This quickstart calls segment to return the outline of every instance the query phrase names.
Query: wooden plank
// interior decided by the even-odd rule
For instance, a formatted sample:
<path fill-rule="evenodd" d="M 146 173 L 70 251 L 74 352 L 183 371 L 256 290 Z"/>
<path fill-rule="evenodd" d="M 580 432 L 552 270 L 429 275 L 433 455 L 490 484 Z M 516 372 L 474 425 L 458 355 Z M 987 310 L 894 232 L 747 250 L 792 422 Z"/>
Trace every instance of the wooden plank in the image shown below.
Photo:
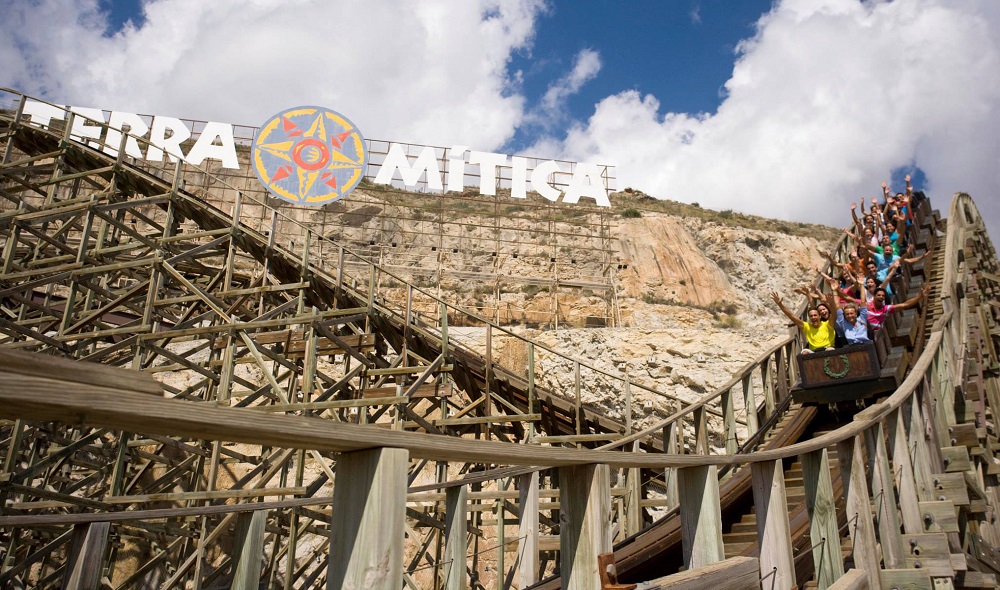
<path fill-rule="evenodd" d="M 921 534 L 904 534 L 903 538 L 906 551 L 906 563 L 908 567 L 922 570 L 932 577 L 951 577 L 955 575 L 955 571 L 951 557 L 947 534 L 943 533 L 925 533 Z"/>
<path fill-rule="evenodd" d="M 759 590 L 762 584 L 759 575 L 759 565 L 757 559 L 750 557 L 734 557 L 705 566 L 666 576 L 645 582 L 641 587 L 644 590 L 715 590 L 722 588 L 729 590 Z M 763 586 L 769 589 L 769 584 L 765 580 Z"/>
<path fill-rule="evenodd" d="M 519 520 L 519 539 L 517 569 L 520 588 L 525 588 L 536 583 L 539 578 L 538 556 L 539 548 L 539 474 L 536 470 L 531 473 L 522 475 L 518 478 L 520 515 Z"/>
<path fill-rule="evenodd" d="M 687 569 L 699 568 L 725 559 L 723 539 L 717 466 L 686 467 L 678 470 L 678 487 L 680 499 L 680 507 L 683 559 L 684 564 Z"/>
<path fill-rule="evenodd" d="M 95 590 L 101 588 L 100 577 L 103 569 L 104 555 L 107 545 L 110 523 L 104 522 L 74 525 L 72 543 L 66 565 L 63 580 L 63 589 L 68 590 Z"/>
<path fill-rule="evenodd" d="M 964 423 L 962 424 L 949 424 L 947 435 L 952 446 L 960 446 L 974 447 L 979 446 L 979 438 L 975 423 Z"/>
<path fill-rule="evenodd" d="M 443 567 L 443 580 L 442 585 L 445 590 L 465 590 L 467 586 L 466 560 L 467 548 L 467 502 L 468 486 L 459 486 L 446 489 L 445 522 L 445 547 Z"/>
<path fill-rule="evenodd" d="M 885 569 L 880 572 L 882 587 L 897 590 L 934 590 L 930 576 L 926 571 L 915 569 Z"/>
<path fill-rule="evenodd" d="M 237 518 L 236 527 L 231 555 L 234 566 L 233 582 L 230 590 L 257 590 L 260 584 L 262 569 L 264 564 L 263 557 L 265 527 L 267 519 L 267 512 L 260 510 L 241 514 Z"/>
<path fill-rule="evenodd" d="M 774 576 L 766 584 L 776 590 L 790 590 L 796 586 L 793 554 L 788 515 L 786 491 L 781 460 L 751 464 L 754 505 L 756 509 L 757 537 L 760 550 L 760 573 L 761 579 L 767 576 Z"/>
<path fill-rule="evenodd" d="M 902 407 L 888 414 L 885 422 L 890 440 L 892 452 L 891 456 L 893 471 L 897 485 L 898 501 L 904 529 L 907 533 L 916 534 L 922 532 L 922 520 L 919 511 L 916 483 L 911 460 L 910 449 Z"/>
<path fill-rule="evenodd" d="M 409 454 L 403 449 L 378 448 L 370 450 L 341 454 L 336 466 L 338 477 L 334 491 L 327 585 L 327 589 L 354 588 L 372 590 L 399 590 L 403 582 L 403 550 L 406 488 Z"/>
<path fill-rule="evenodd" d="M 444 383 L 435 382 L 437 383 L 422 385 L 410 395 L 410 399 L 418 399 L 442 397 L 451 397 L 454 393 L 454 388 L 452 382 Z M 362 393 L 363 397 L 385 397 L 402 395 L 405 389 L 402 385 L 394 385 L 392 386 L 372 387 L 364 389 Z"/>
<path fill-rule="evenodd" d="M 559 479 L 561 504 L 560 523 L 560 564 L 562 575 L 562 587 L 568 590 L 590 590 L 601 587 L 597 561 L 598 554 L 611 552 L 610 508 L 610 470 L 608 465 L 588 465 L 559 468 Z"/>
<path fill-rule="evenodd" d="M 161 384 L 150 376 L 138 371 L 113 367 L 92 363 L 85 363 L 55 356 L 4 349 L 0 349 L 0 366 L 4 372 L 28 376 L 53 378 L 64 377 L 69 381 L 129 391 L 133 391 L 162 398 L 164 394 Z"/>
<path fill-rule="evenodd" d="M 854 564 L 866 573 L 868 589 L 873 590 L 881 590 L 881 582 L 879 574 L 881 567 L 877 546 L 867 480 L 865 475 L 864 448 L 864 439 L 862 434 L 837 444 L 844 495 L 846 499 L 845 510 L 850 529 L 849 537 L 852 544 L 852 553 Z"/>
<path fill-rule="evenodd" d="M 812 543 L 813 561 L 816 566 L 815 578 L 819 590 L 826 590 L 845 574 L 837 521 L 836 502 L 833 491 L 830 462 L 827 449 L 822 449 L 802 455 L 801 459 L 806 501 L 810 522 L 810 538 Z"/>
<path fill-rule="evenodd" d="M 940 448 L 946 473 L 961 472 L 971 470 L 972 466 L 969 453 L 969 448 L 965 446 L 952 446 Z"/>
<path fill-rule="evenodd" d="M 933 532 L 956 533 L 960 532 L 958 520 L 958 508 L 950 501 L 935 501 L 919 502 L 919 507 L 922 517 L 924 528 L 924 532 L 932 533 Z"/>
<path fill-rule="evenodd" d="M 938 473 L 932 475 L 934 487 L 934 494 L 937 501 L 950 501 L 957 506 L 970 506 L 970 500 L 966 484 L 965 478 L 963 473 Z"/>
<path fill-rule="evenodd" d="M 841 578 L 830 587 L 830 590 L 869 590 L 868 581 L 869 577 L 864 571 L 852 568 L 845 573 Z"/>
<path fill-rule="evenodd" d="M 882 424 L 878 422 L 864 433 L 867 449 L 868 465 L 871 481 L 872 500 L 876 509 L 876 519 L 878 523 L 880 543 L 886 568 L 895 569 L 902 567 L 904 563 L 902 541 L 900 533 L 900 523 L 896 508 L 896 498 L 893 486 L 893 479 L 890 471 Z M 883 588 L 886 580 L 883 576 Z"/>
<path fill-rule="evenodd" d="M 313 417 L 265 413 L 239 407 L 221 407 L 175 399 L 162 399 L 83 384 L 75 384 L 70 392 L 66 381 L 9 374 L 0 365 L 0 417 L 89 425 L 132 431 L 141 423 L 143 433 L 202 439 L 208 434 L 215 440 L 315 451 L 346 452 L 389 446 L 408 450 L 413 458 L 476 463 L 495 463 L 547 467 L 601 463 L 617 467 L 665 468 L 710 464 L 723 465 L 745 461 L 741 457 L 626 453 L 585 449 L 571 449 L 437 436 L 418 432 L 388 431 L 380 428 L 322 420 Z M 757 456 L 758 460 L 769 460 L 781 455 L 779 451 L 768 451 Z"/>

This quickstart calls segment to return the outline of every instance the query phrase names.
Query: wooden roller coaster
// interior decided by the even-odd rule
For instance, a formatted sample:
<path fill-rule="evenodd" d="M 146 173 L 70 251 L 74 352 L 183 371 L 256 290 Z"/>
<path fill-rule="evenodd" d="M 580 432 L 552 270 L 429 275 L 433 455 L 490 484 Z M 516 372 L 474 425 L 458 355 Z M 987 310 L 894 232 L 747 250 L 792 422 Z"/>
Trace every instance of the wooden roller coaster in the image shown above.
<path fill-rule="evenodd" d="M 22 117 L 26 96 L 5 90 L 0 123 L 0 460 L 0 588 L 414 588 L 601 587 L 609 562 L 621 583 L 643 583 L 644 587 L 893 588 L 995 587 L 1000 564 L 998 433 L 998 259 L 971 198 L 956 194 L 946 218 L 921 208 L 911 240 L 934 255 L 900 284 L 904 292 L 926 281 L 933 287 L 925 306 L 887 326 L 878 356 L 883 397 L 836 423 L 822 406 L 802 406 L 790 394 L 799 379 L 797 335 L 782 340 L 720 388 L 690 405 L 673 399 L 674 414 L 648 428 L 634 428 L 630 395 L 641 385 L 567 357 L 576 377 L 570 392 L 548 391 L 535 382 L 535 361 L 544 347 L 439 299 L 183 161 L 159 165 L 130 157 L 125 133 L 117 146 L 84 145 L 73 136 L 74 115 L 43 128 Z M 614 416 L 582 403 L 589 389 L 615 390 L 626 403 Z M 184 190 L 190 175 L 199 175 L 213 197 L 209 202 Z M 525 353 L 505 364 L 511 346 Z"/>

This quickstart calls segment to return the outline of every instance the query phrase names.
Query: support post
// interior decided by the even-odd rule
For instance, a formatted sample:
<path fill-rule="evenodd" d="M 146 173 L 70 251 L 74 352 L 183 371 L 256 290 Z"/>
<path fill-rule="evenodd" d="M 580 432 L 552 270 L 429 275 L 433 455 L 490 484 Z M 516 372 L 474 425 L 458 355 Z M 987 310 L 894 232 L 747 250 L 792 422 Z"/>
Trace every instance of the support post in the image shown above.
<path fill-rule="evenodd" d="M 262 558 L 264 547 L 264 539 L 267 511 L 258 510 L 239 514 L 235 528 L 234 545 L 231 553 L 234 567 L 232 590 L 255 590 L 259 587 L 263 563 Z"/>
<path fill-rule="evenodd" d="M 791 590 L 796 584 L 785 485 L 781 460 L 751 463 L 751 470 L 754 500 L 757 516 L 757 532 L 760 551 L 759 563 L 761 580 L 770 575 L 774 577 L 765 584 L 773 590 Z"/>
<path fill-rule="evenodd" d="M 630 468 L 625 471 L 625 487 L 624 508 L 625 524 L 623 528 L 626 536 L 630 536 L 639 532 L 642 528 L 643 524 L 641 502 L 642 493 L 641 468 Z M 632 447 L 632 452 L 639 453 L 639 441 L 634 441 Z"/>
<path fill-rule="evenodd" d="M 685 568 L 691 569 L 705 566 L 724 559 L 720 499 L 717 470 L 715 465 L 686 467 L 678 470 L 678 486 L 680 498 L 680 506 L 683 558 Z"/>
<path fill-rule="evenodd" d="M 611 551 L 610 506 L 610 468 L 606 465 L 591 465 L 560 467 L 559 473 L 561 509 L 560 514 L 560 561 L 563 583 L 562 587 L 568 590 L 599 590 L 601 586 L 597 560 L 599 554 Z"/>
<path fill-rule="evenodd" d="M 679 499 L 677 481 L 677 468 L 666 467 L 664 471 L 664 476 L 668 509 L 678 505 Z M 675 421 L 663 429 L 663 441 L 664 452 L 668 454 L 676 454 L 680 452 L 678 441 L 679 421 Z"/>
<path fill-rule="evenodd" d="M 905 568 L 903 543 L 900 531 L 900 525 L 896 507 L 896 500 L 891 473 L 889 466 L 882 424 L 880 421 L 865 432 L 869 471 L 871 479 L 872 500 L 876 510 L 876 519 L 878 523 L 879 537 L 886 569 L 898 569 Z"/>
<path fill-rule="evenodd" d="M 892 466 L 896 479 L 904 531 L 908 534 L 919 534 L 924 533 L 916 488 L 916 484 L 911 459 L 906 428 L 901 407 L 888 415 L 886 422 L 890 439 L 892 443 Z"/>
<path fill-rule="evenodd" d="M 519 476 L 519 505 L 520 509 L 519 530 L 518 572 L 519 588 L 526 588 L 538 582 L 538 557 L 539 513 L 539 471 Z"/>
<path fill-rule="evenodd" d="M 835 501 L 832 484 L 831 471 L 827 448 L 803 454 L 801 459 L 807 508 L 810 520 L 810 536 L 815 567 L 818 590 L 825 590 L 844 575 L 844 566 L 841 551 Z"/>
<path fill-rule="evenodd" d="M 866 477 L 863 450 L 864 441 L 861 434 L 838 444 L 838 454 L 846 504 L 846 516 L 853 548 L 852 552 L 855 567 L 863 570 L 868 580 L 869 590 L 881 590 L 880 565 Z"/>
<path fill-rule="evenodd" d="M 443 567 L 443 589 L 448 590 L 465 590 L 467 586 L 466 564 L 467 544 L 467 486 L 458 486 L 446 489 L 445 556 Z"/>
<path fill-rule="evenodd" d="M 327 590 L 398 590 L 403 584 L 403 548 L 408 459 L 408 451 L 400 449 L 379 448 L 341 454 L 336 466 L 338 476 L 334 492 L 329 563 L 327 582 Z"/>
<path fill-rule="evenodd" d="M 78 524 L 74 526 L 72 542 L 63 580 L 63 589 L 68 590 L 96 590 L 101 588 L 100 577 L 102 569 L 110 525 L 109 521 L 87 524 Z"/>

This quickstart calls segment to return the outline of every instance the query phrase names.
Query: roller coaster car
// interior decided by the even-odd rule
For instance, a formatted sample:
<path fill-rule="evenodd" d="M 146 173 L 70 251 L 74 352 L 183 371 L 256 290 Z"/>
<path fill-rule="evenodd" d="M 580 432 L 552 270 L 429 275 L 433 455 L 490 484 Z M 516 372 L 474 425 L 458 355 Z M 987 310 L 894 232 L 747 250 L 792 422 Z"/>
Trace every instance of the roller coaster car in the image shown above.
<path fill-rule="evenodd" d="M 906 351 L 901 347 L 890 350 L 890 341 L 885 331 L 879 331 L 874 342 L 851 345 L 833 350 L 801 355 L 797 358 L 800 380 L 791 390 L 793 401 L 805 404 L 828 404 L 868 398 L 879 394 L 893 391 L 901 381 L 906 364 Z"/>

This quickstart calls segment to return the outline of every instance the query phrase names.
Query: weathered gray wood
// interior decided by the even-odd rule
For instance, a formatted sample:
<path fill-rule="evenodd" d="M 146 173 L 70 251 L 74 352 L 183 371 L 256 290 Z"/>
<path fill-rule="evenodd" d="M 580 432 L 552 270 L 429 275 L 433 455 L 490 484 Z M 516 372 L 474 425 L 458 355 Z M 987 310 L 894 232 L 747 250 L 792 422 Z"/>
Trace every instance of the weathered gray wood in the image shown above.
<path fill-rule="evenodd" d="M 642 520 L 641 497 L 641 470 L 637 468 L 626 469 L 625 477 L 624 516 L 625 523 L 623 532 L 627 536 L 631 536 L 639 532 L 642 528 L 643 524 Z M 635 441 L 632 446 L 633 452 L 639 452 L 639 442 Z"/>
<path fill-rule="evenodd" d="M 408 453 L 401 449 L 382 448 L 341 454 L 336 466 L 338 475 L 334 491 L 327 589 L 332 590 L 398 590 L 403 584 L 403 548 L 408 459 Z"/>
<path fill-rule="evenodd" d="M 923 532 L 923 528 L 918 503 L 916 485 L 910 453 L 910 448 L 902 407 L 889 414 L 886 419 L 886 424 L 892 445 L 892 466 L 897 487 L 900 510 L 902 517 L 904 531 L 909 534 L 915 534 Z"/>
<path fill-rule="evenodd" d="M 110 523 L 79 524 L 74 526 L 72 541 L 63 579 L 63 590 L 99 590 L 101 586 L 100 579 L 104 558 L 104 553 L 107 546 Z"/>
<path fill-rule="evenodd" d="M 539 506 L 539 471 L 519 476 L 519 505 L 520 509 L 519 530 L 518 565 L 519 588 L 526 588 L 538 581 Z"/>
<path fill-rule="evenodd" d="M 720 499 L 717 470 L 716 466 L 697 466 L 678 469 L 678 487 L 679 491 L 683 557 L 685 568 L 692 569 L 702 567 L 724 559 Z"/>
<path fill-rule="evenodd" d="M 825 590 L 844 575 L 844 568 L 838 528 L 835 499 L 833 491 L 830 464 L 827 449 L 822 449 L 801 455 L 803 477 L 806 499 L 806 504 L 810 519 L 810 536 L 815 567 L 815 578 L 819 590 Z"/>
<path fill-rule="evenodd" d="M 886 569 L 904 568 L 903 548 L 898 515 L 896 509 L 896 497 L 893 488 L 891 472 L 889 466 L 882 424 L 880 421 L 864 432 L 867 450 L 869 475 L 871 483 L 872 500 L 875 508 L 879 534 L 879 540 Z"/>
<path fill-rule="evenodd" d="M 729 388 L 722 393 L 723 421 L 726 453 L 733 454 L 738 451 L 739 441 L 737 435 L 737 428 L 734 404 L 732 397 L 733 388 Z"/>
<path fill-rule="evenodd" d="M 734 557 L 705 566 L 648 581 L 641 588 L 645 590 L 717 590 L 721 588 L 728 590 L 759 590 L 762 585 L 759 575 L 759 567 L 757 559 L 749 557 Z M 769 580 L 765 580 L 764 588 L 770 589 Z"/>
<path fill-rule="evenodd" d="M 709 454 L 707 414 L 704 405 L 695 408 L 693 414 L 693 418 L 695 433 L 695 438 L 694 453 L 706 455 Z"/>
<path fill-rule="evenodd" d="M 231 590 L 255 590 L 259 587 L 263 563 L 264 534 L 267 517 L 267 511 L 256 511 L 248 513 L 243 513 L 238 516 L 235 531 L 233 548 L 231 552 L 234 568 Z"/>
<path fill-rule="evenodd" d="M 445 524 L 445 550 L 443 568 L 443 589 L 448 590 L 465 590 L 467 586 L 466 558 L 467 552 L 467 504 L 468 486 L 459 486 L 446 489 Z"/>
<path fill-rule="evenodd" d="M 562 576 L 562 587 L 571 590 L 600 590 L 600 580 L 596 556 L 611 551 L 610 509 L 610 468 L 606 465 L 586 465 L 577 467 L 563 467 L 559 469 L 559 477 L 561 505 L 560 518 L 560 561 Z"/>
<path fill-rule="evenodd" d="M 664 472 L 666 495 L 669 507 L 677 506 L 679 500 L 677 481 L 677 468 L 666 468 Z M 678 434 L 679 430 L 679 422 L 675 421 L 663 429 L 664 449 L 667 454 L 677 454 L 680 450 Z"/>
<path fill-rule="evenodd" d="M 741 384 L 743 392 L 743 396 L 748 436 L 752 436 L 759 429 L 756 400 L 755 399 L 752 381 L 752 372 L 743 377 Z"/>
<path fill-rule="evenodd" d="M 880 564 L 875 533 L 863 453 L 864 445 L 863 435 L 859 435 L 851 439 L 847 439 L 838 445 L 838 454 L 844 493 L 846 500 L 846 515 L 854 563 L 859 568 L 865 572 L 870 590 L 881 590 Z"/>
<path fill-rule="evenodd" d="M 830 590 L 870 590 L 869 582 L 870 578 L 867 573 L 861 570 L 852 568 L 846 572 L 844 576 L 837 580 L 834 584 L 830 586 Z"/>
<path fill-rule="evenodd" d="M 787 502 L 782 464 L 782 460 L 752 463 L 751 468 L 754 502 L 756 513 L 758 544 L 760 548 L 760 574 L 762 579 L 770 574 L 766 585 L 774 590 L 789 590 L 796 586 L 793 555 L 788 515 Z"/>

